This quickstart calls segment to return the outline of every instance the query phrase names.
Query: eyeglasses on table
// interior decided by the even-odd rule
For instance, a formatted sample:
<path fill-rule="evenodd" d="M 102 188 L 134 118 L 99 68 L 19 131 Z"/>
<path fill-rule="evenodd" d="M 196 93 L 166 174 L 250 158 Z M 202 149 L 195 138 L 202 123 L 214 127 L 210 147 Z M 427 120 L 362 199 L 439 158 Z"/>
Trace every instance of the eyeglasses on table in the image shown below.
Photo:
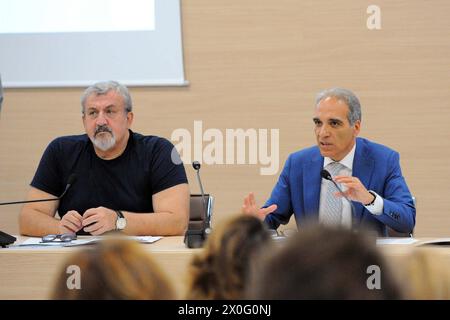
<path fill-rule="evenodd" d="M 53 234 L 47 235 L 42 237 L 42 242 L 54 242 L 58 241 L 63 242 L 69 242 L 77 239 L 77 235 L 74 233 L 66 233 L 62 234 Z"/>

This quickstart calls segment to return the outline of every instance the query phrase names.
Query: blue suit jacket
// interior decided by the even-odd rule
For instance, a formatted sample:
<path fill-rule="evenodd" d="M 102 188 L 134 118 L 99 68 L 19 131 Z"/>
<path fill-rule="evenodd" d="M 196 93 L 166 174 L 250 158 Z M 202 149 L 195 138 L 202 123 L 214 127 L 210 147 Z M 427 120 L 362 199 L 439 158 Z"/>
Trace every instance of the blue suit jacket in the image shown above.
<path fill-rule="evenodd" d="M 360 202 L 353 202 L 355 209 L 353 213 L 353 227 L 358 228 L 362 227 L 376 230 L 381 237 L 387 235 L 386 225 L 399 232 L 412 232 L 415 225 L 415 209 L 410 192 L 402 175 L 399 160 L 399 154 L 393 150 L 381 145 L 362 138 L 357 138 L 352 175 L 359 178 L 362 183 L 368 190 L 372 190 L 382 197 L 384 202 L 383 213 L 379 215 L 372 215 Z M 311 220 L 318 220 L 321 180 L 321 172 L 324 160 L 317 145 L 294 153 L 289 156 L 277 183 L 264 207 L 274 204 L 278 206 L 277 210 L 267 216 L 265 220 L 269 227 L 275 229 L 281 224 L 287 224 L 293 213 L 298 227 Z"/>

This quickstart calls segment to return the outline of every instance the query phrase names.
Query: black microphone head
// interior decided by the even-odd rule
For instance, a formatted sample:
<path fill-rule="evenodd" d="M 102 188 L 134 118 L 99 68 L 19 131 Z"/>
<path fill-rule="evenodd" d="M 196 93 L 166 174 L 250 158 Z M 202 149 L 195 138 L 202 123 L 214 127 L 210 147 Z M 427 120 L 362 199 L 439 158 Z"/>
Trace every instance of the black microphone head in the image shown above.
<path fill-rule="evenodd" d="M 323 169 L 321 172 L 322 179 L 323 178 L 327 180 L 332 180 L 332 176 L 331 175 L 327 170 Z"/>
<path fill-rule="evenodd" d="M 201 164 L 197 161 L 193 161 L 192 165 L 195 170 L 199 170 L 201 166 Z"/>
<path fill-rule="evenodd" d="M 72 173 L 69 177 L 67 181 L 67 185 L 71 185 L 76 181 L 77 175 L 74 173 Z"/>
<path fill-rule="evenodd" d="M 72 173 L 69 177 L 67 181 L 67 183 L 64 191 L 63 192 L 57 199 L 61 199 L 67 192 L 68 190 L 76 180 L 77 176 L 75 173 Z"/>

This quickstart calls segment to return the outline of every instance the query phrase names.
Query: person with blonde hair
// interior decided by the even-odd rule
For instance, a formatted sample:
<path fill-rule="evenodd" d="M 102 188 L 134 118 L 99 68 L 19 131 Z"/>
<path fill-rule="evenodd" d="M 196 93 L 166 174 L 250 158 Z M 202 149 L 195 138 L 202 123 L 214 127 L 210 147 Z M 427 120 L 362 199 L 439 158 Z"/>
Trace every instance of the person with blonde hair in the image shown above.
<path fill-rule="evenodd" d="M 74 253 L 64 264 L 55 283 L 52 299 L 65 300 L 166 300 L 176 298 L 173 289 L 166 275 L 149 253 L 144 250 L 139 243 L 129 240 L 110 239 L 102 241 L 93 248 L 87 248 Z M 71 275 L 66 273 L 69 267 L 78 267 L 80 271 L 80 287 L 68 286 L 68 279 Z"/>
<path fill-rule="evenodd" d="M 238 215 L 217 227 L 211 234 L 205 243 L 204 250 L 199 254 L 193 258 L 189 271 L 191 276 L 187 295 L 187 299 L 212 299 L 219 300 L 241 299 L 243 295 L 249 274 L 251 264 L 256 261 L 261 249 L 269 246 L 272 239 L 269 231 L 262 221 L 255 217 L 251 216 Z"/>
<path fill-rule="evenodd" d="M 450 300 L 450 274 L 449 263 L 445 261 L 445 257 L 436 248 L 426 247 L 419 248 L 414 248 L 412 252 L 408 255 L 407 259 L 403 261 L 404 265 L 401 269 L 401 273 L 400 277 L 404 286 L 408 299 L 431 300 Z"/>

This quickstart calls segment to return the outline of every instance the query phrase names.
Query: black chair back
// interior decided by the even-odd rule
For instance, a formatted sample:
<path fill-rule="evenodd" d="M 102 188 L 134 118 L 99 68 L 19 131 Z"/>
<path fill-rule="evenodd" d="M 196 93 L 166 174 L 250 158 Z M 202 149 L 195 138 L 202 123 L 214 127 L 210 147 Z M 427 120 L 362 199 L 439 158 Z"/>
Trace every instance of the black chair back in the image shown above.
<path fill-rule="evenodd" d="M 213 208 L 213 198 L 210 194 L 205 194 L 205 199 L 204 201 L 202 195 L 198 194 L 191 194 L 190 199 L 190 216 L 189 221 L 188 228 L 185 235 L 184 241 L 187 247 L 192 248 L 197 248 L 202 247 L 211 229 L 211 219 Z"/>

